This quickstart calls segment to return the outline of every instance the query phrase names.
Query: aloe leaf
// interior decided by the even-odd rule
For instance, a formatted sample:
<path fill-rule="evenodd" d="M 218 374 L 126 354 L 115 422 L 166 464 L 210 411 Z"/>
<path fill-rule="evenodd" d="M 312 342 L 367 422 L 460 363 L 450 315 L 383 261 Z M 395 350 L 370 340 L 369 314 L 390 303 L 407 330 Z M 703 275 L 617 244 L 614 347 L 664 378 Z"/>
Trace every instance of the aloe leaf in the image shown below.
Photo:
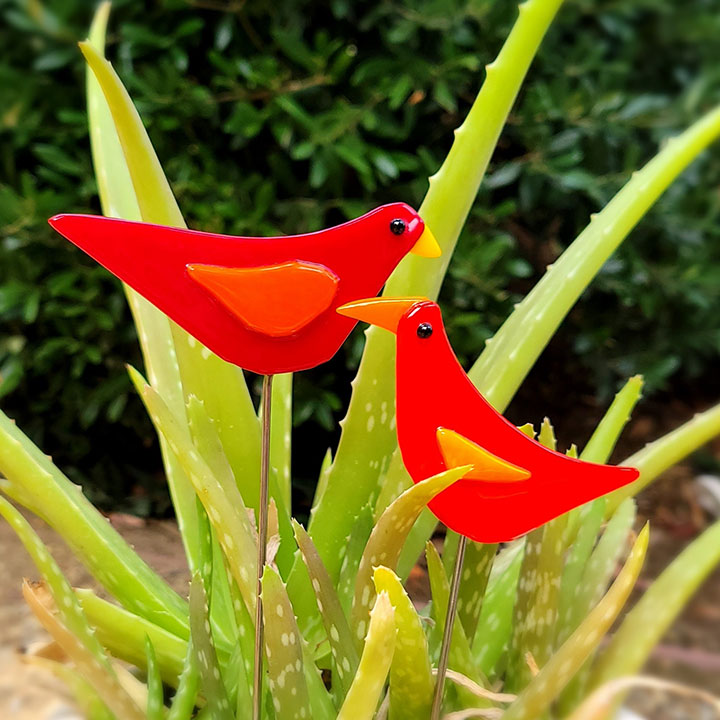
<path fill-rule="evenodd" d="M 663 472 L 699 448 L 720 433 L 720 404 L 698 414 L 675 430 L 648 445 L 625 460 L 624 464 L 636 467 L 640 472 L 639 478 L 634 482 L 614 492 L 607 496 L 608 505 L 607 514 L 611 514 L 626 498 L 635 496 Z"/>
<path fill-rule="evenodd" d="M 716 108 L 678 136 L 667 141 L 663 149 L 639 171 L 635 172 L 630 180 L 600 212 L 593 216 L 590 223 L 517 307 L 489 343 L 469 372 L 469 376 L 483 394 L 498 410 L 503 411 L 532 366 L 568 312 L 605 262 L 663 192 L 700 152 L 716 139 L 720 131 L 720 108 Z"/>
<path fill-rule="evenodd" d="M 643 379 L 641 375 L 637 375 L 630 378 L 616 396 L 586 445 L 581 456 L 583 460 L 598 463 L 604 463 L 608 460 L 622 431 L 627 423 L 634 408 L 641 397 L 643 385 Z"/>
<path fill-rule="evenodd" d="M 153 388 L 147 384 L 136 370 L 129 368 L 130 375 L 155 425 L 164 436 L 183 467 L 204 507 L 211 522 L 247 608 L 252 616 L 255 607 L 256 539 L 242 498 L 234 482 L 222 484 L 222 478 L 216 478 L 209 467 L 192 444 L 189 435 L 182 427 Z"/>
<path fill-rule="evenodd" d="M 592 685 L 597 686 L 622 675 L 632 674 L 639 671 L 652 650 L 702 582 L 720 561 L 720 521 L 717 521 L 686 547 L 660 575 L 626 616 L 599 658 L 593 673 Z"/>
<path fill-rule="evenodd" d="M 44 586 L 38 584 L 32 585 L 27 581 L 23 582 L 23 596 L 34 615 L 68 656 L 85 680 L 90 684 L 110 710 L 121 720 L 144 720 L 144 714 L 123 688 L 113 670 L 98 660 L 97 654 L 84 643 L 84 637 L 76 633 L 76 628 L 69 629 L 58 616 L 58 610 Z"/>
<path fill-rule="evenodd" d="M 206 595 L 200 575 L 196 573 L 192 578 L 190 586 L 190 619 L 192 646 L 195 652 L 195 660 L 198 666 L 208 714 L 215 720 L 234 720 L 234 714 L 231 710 L 225 686 L 222 679 L 218 660 L 211 632 L 209 620 L 209 608 Z"/>
<path fill-rule="evenodd" d="M 165 710 L 163 694 L 163 685 L 152 642 L 148 636 L 146 636 L 146 655 L 147 677 L 147 688 L 148 696 L 147 701 L 146 716 L 147 720 L 163 720 L 165 715 Z"/>
<path fill-rule="evenodd" d="M 564 565 L 565 535 L 569 516 L 565 513 L 529 533 L 525 545 L 525 555 L 521 570 L 515 609 L 510 663 L 506 679 L 508 689 L 512 691 L 525 687 L 531 677 L 530 661 L 540 668 L 546 663 L 552 652 L 558 614 L 561 582 Z M 553 427 L 547 416 L 542 422 L 537 441 L 552 450 L 556 450 L 557 443 Z"/>
<path fill-rule="evenodd" d="M 193 393 L 205 401 L 209 415 L 218 421 L 218 432 L 246 503 L 256 509 L 259 498 L 258 482 L 260 466 L 260 426 L 241 370 L 222 360 L 182 330 L 173 322 L 170 326 L 185 395 Z M 143 221 L 185 228 L 184 220 L 139 116 L 126 90 L 110 64 L 89 43 L 80 43 L 80 47 L 104 94 L 121 144 Z M 236 441 L 242 431 L 243 442 Z"/>
<path fill-rule="evenodd" d="M 94 628 L 98 641 L 116 657 L 140 668 L 146 668 L 145 638 L 149 638 L 153 645 L 157 663 L 164 682 L 172 686 L 177 685 L 179 676 L 183 671 L 188 642 L 143 618 L 107 601 L 100 598 L 91 590 L 79 588 L 74 591 L 85 615 Z"/>
<path fill-rule="evenodd" d="M 635 502 L 629 498 L 620 507 L 610 520 L 587 563 L 580 581 L 574 589 L 573 598 L 564 617 L 559 623 L 558 643 L 564 641 L 601 598 L 609 584 L 618 561 L 626 546 L 630 537 L 635 519 Z M 585 695 L 592 660 L 590 658 L 578 672 L 565 690 L 559 702 L 559 706 L 567 711 L 573 708 Z"/>
<path fill-rule="evenodd" d="M 312 717 L 308 690 L 303 669 L 302 637 L 298 629 L 293 609 L 281 578 L 271 566 L 266 566 L 262 581 L 262 590 L 263 610 L 265 621 L 265 638 L 268 673 L 268 686 L 272 697 L 277 720 L 287 720 Z"/>
<path fill-rule="evenodd" d="M 44 579 L 48 589 L 58 609 L 61 621 L 69 631 L 76 635 L 80 643 L 84 644 L 95 660 L 107 671 L 112 670 L 103 648 L 94 633 L 71 587 L 45 545 L 21 513 L 0 495 L 0 514 L 9 524 L 26 549 Z"/>
<path fill-rule="evenodd" d="M 426 557 L 432 597 L 432 604 L 431 609 L 435 624 L 433 636 L 438 647 L 445 629 L 450 589 L 450 584 L 441 559 L 435 546 L 432 542 L 427 542 L 426 547 Z M 462 627 L 459 623 L 455 622 L 452 631 L 452 636 L 449 653 L 449 666 L 465 675 L 475 682 L 481 685 L 486 685 L 486 680 L 473 661 L 470 645 Z"/>
<path fill-rule="evenodd" d="M 589 614 L 563 645 L 555 652 L 551 658 L 523 691 L 515 702 L 502 716 L 502 720 L 534 720 L 542 715 L 597 647 L 614 620 L 622 609 L 640 573 L 647 548 L 649 534 L 647 524 L 639 534 L 627 560 L 615 581 L 603 598 Z"/>
<path fill-rule="evenodd" d="M 486 79 L 464 123 L 456 131 L 452 146 L 441 168 L 430 180 L 428 192 L 419 211 L 442 247 L 443 256 L 435 261 L 406 256 L 386 284 L 385 294 L 389 296 L 416 295 L 436 297 L 460 232 L 474 200 L 498 138 L 524 78 L 543 37 L 563 0 L 529 0 L 520 5 L 518 17 L 496 60 L 486 67 Z M 338 449 L 327 482 L 322 502 L 317 505 L 310 526 L 310 534 L 333 579 L 337 579 L 342 559 L 342 547 L 352 520 L 369 500 L 374 501 L 380 478 L 396 446 L 394 416 L 394 339 L 385 331 L 371 328 L 366 332 L 367 342 L 356 378 Z"/>
<path fill-rule="evenodd" d="M 359 515 L 354 522 L 348 538 L 346 550 L 337 587 L 338 595 L 345 614 L 349 615 L 351 609 L 355 586 L 357 571 L 365 548 L 375 523 L 375 519 L 372 507 L 366 504 L 361 510 Z"/>
<path fill-rule="evenodd" d="M 292 521 L 297 543 L 311 579 L 313 588 L 330 645 L 333 662 L 333 678 L 338 677 L 342 699 L 348 691 L 358 666 L 359 659 L 348 622 L 330 578 L 312 542 L 304 528 L 299 523 Z"/>
<path fill-rule="evenodd" d="M 476 664 L 485 675 L 491 675 L 507 646 L 511 635 L 513 614 L 519 577 L 523 559 L 524 539 L 500 552 L 493 566 L 474 639 L 472 651 Z"/>
<path fill-rule="evenodd" d="M 376 594 L 386 593 L 395 611 L 395 624 L 397 631 L 394 655 L 390 669 L 389 700 L 389 720 L 413 720 L 429 717 L 435 684 L 432 673 L 427 642 L 420 619 L 400 580 L 392 570 L 381 566 L 375 569 L 373 577 Z"/>
<path fill-rule="evenodd" d="M 73 668 L 61 662 L 34 655 L 28 655 L 23 657 L 24 662 L 55 675 L 70 691 L 84 718 L 88 720 L 117 720 L 115 715 L 108 708 L 91 685 Z"/>
<path fill-rule="evenodd" d="M 86 81 L 88 117 L 92 154 L 101 205 L 104 215 L 138 221 L 142 219 L 134 188 L 110 110 L 101 88 L 93 73 L 88 68 Z M 137 329 L 147 373 L 152 384 L 165 399 L 176 414 L 182 413 L 183 396 L 178 365 L 168 318 L 133 290 L 123 285 Z M 161 436 L 160 443 L 166 475 L 186 553 L 192 571 L 197 569 L 195 550 L 197 541 L 194 512 L 194 491 Z M 89 42 L 100 56 L 104 53 L 106 31 L 110 7 L 109 1 L 98 6 L 90 31 Z"/>
<path fill-rule="evenodd" d="M 463 466 L 445 471 L 414 485 L 393 502 L 383 513 L 373 529 L 362 556 L 357 574 L 351 612 L 351 625 L 357 644 L 361 644 L 366 634 L 369 611 L 375 597 L 374 584 L 372 580 L 374 567 L 381 565 L 394 569 L 407 535 L 421 511 L 435 496 L 461 478 L 469 470 L 469 466 Z"/>
<path fill-rule="evenodd" d="M 498 544 L 484 544 L 468 541 L 458 597 L 458 618 L 462 625 L 466 635 L 471 643 L 476 631 L 488 582 L 497 551 Z"/>
<path fill-rule="evenodd" d="M 378 595 L 371 611 L 367 634 L 357 673 L 337 716 L 337 720 L 371 720 L 374 716 L 392 662 L 396 641 L 396 633 L 394 616 L 395 612 L 387 593 L 383 592 Z"/>
<path fill-rule="evenodd" d="M 274 468 L 278 483 L 279 493 L 289 514 L 292 506 L 291 489 L 292 405 L 292 399 L 293 377 L 292 373 L 277 374 L 273 380 L 273 388 L 271 404 L 270 457 L 270 464 Z"/>
<path fill-rule="evenodd" d="M 80 488 L 67 479 L 51 461 L 18 428 L 4 413 L 0 412 L 0 472 L 4 477 L 0 482 L 0 490 L 13 500 L 24 506 L 46 521 L 60 535 L 90 572 L 123 606 L 181 637 L 188 637 L 187 605 L 162 579 L 148 567 L 83 495 Z"/>
<path fill-rule="evenodd" d="M 187 645 L 187 650 L 183 669 L 177 684 L 177 689 L 174 695 L 165 720 L 190 720 L 193 714 L 196 703 L 199 686 L 199 670 L 195 658 L 195 652 L 191 641 Z"/>

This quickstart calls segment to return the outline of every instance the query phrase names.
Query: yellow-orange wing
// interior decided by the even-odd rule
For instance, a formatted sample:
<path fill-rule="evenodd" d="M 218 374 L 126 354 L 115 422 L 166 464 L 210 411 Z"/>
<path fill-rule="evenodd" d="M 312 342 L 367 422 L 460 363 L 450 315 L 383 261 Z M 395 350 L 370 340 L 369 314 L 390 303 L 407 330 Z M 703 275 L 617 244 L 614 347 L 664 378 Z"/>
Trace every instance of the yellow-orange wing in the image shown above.
<path fill-rule="evenodd" d="M 447 469 L 465 465 L 472 465 L 473 469 L 464 475 L 464 479 L 473 479 L 488 482 L 496 482 L 503 483 L 516 482 L 528 479 L 532 475 L 529 471 L 497 456 L 465 437 L 449 429 L 440 427 L 436 433 L 437 441 Z"/>
<path fill-rule="evenodd" d="M 249 329 L 273 337 L 286 337 L 296 333 L 329 308 L 337 292 L 339 278 L 327 268 L 321 265 L 299 261 L 289 261 L 284 263 L 260 267 L 233 268 L 199 264 L 188 264 L 187 270 L 190 277 L 197 282 L 243 323 Z"/>

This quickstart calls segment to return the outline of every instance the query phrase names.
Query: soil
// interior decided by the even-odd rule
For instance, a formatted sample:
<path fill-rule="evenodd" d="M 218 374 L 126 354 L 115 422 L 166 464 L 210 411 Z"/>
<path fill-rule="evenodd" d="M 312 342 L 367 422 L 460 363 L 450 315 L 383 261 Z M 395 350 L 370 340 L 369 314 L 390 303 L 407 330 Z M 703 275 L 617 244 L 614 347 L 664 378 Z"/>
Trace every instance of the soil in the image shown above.
<path fill-rule="evenodd" d="M 31 667 L 23 661 L 23 653 L 43 645 L 48 638 L 23 603 L 20 587 L 21 577 L 37 578 L 33 564 L 7 524 L 0 522 L 0 572 L 7 581 L 0 586 L 0 717 L 18 720 L 83 720 L 62 685 L 42 671 Z M 688 684 L 720 695 L 720 573 L 719 569 L 714 572 L 667 634 L 649 662 L 645 672 Z M 681 465 L 667 473 L 640 497 L 638 527 L 649 517 L 651 523 L 651 539 L 649 553 L 639 585 L 640 591 L 713 519 L 700 505 L 698 484 L 689 466 Z M 115 513 L 110 520 L 142 557 L 178 591 L 185 594 L 188 579 L 180 537 L 173 521 L 148 521 Z M 718 716 L 702 705 L 644 689 L 631 695 L 629 706 L 649 720 L 701 720 Z M 56 535 L 39 520 L 29 517 L 31 522 L 75 586 L 96 587 L 91 577 L 73 558 L 69 550 Z M 427 598 L 427 581 L 423 568 L 418 566 L 411 576 L 410 589 L 418 603 Z"/>

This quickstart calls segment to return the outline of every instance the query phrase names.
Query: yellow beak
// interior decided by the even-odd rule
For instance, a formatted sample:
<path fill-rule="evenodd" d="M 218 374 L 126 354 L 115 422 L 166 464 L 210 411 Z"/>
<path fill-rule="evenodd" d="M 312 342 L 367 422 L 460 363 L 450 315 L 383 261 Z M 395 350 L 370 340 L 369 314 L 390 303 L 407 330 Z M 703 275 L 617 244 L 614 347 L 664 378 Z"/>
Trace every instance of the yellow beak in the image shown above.
<path fill-rule="evenodd" d="M 338 313 L 385 329 L 395 333 L 401 318 L 409 309 L 418 302 L 427 301 L 426 297 L 393 297 L 391 298 L 374 298 L 357 300 L 343 305 L 337 308 Z"/>
<path fill-rule="evenodd" d="M 429 228 L 426 225 L 423 232 L 414 245 L 410 250 L 410 252 L 416 255 L 427 258 L 435 258 L 441 256 L 441 249 L 437 241 Z"/>

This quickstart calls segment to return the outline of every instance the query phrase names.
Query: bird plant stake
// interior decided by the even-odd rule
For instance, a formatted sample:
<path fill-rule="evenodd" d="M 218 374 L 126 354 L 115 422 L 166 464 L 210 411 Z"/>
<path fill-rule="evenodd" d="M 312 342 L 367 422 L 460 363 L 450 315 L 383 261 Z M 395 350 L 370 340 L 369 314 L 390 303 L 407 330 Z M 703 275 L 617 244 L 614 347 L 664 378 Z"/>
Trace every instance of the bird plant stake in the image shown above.
<path fill-rule="evenodd" d="M 396 410 L 398 443 L 406 469 L 415 483 L 452 468 L 468 467 L 467 474 L 428 503 L 435 516 L 460 536 L 452 577 L 430 720 L 439 718 L 467 538 L 483 543 L 509 542 L 572 509 L 634 481 L 640 475 L 635 468 L 604 465 L 583 461 L 547 448 L 508 421 L 489 404 L 466 375 L 448 342 L 439 305 L 424 298 L 407 298 L 375 298 L 355 301 L 338 308 L 338 313 L 388 329 L 397 336 L 396 361 Z"/>
<path fill-rule="evenodd" d="M 267 546 L 270 415 L 273 375 L 312 368 L 332 358 L 357 322 L 334 312 L 342 304 L 378 292 L 407 251 L 426 257 L 438 257 L 441 249 L 417 212 L 401 202 L 382 206 L 342 225 L 309 234 L 271 238 L 230 236 L 96 216 L 65 214 L 50 218 L 51 226 L 148 300 L 209 349 L 227 361 L 263 376 L 261 403 L 262 431 L 260 492 L 257 528 L 258 532 L 253 693 L 253 719 L 259 720 L 262 711 L 263 619 L 261 593 Z"/>

